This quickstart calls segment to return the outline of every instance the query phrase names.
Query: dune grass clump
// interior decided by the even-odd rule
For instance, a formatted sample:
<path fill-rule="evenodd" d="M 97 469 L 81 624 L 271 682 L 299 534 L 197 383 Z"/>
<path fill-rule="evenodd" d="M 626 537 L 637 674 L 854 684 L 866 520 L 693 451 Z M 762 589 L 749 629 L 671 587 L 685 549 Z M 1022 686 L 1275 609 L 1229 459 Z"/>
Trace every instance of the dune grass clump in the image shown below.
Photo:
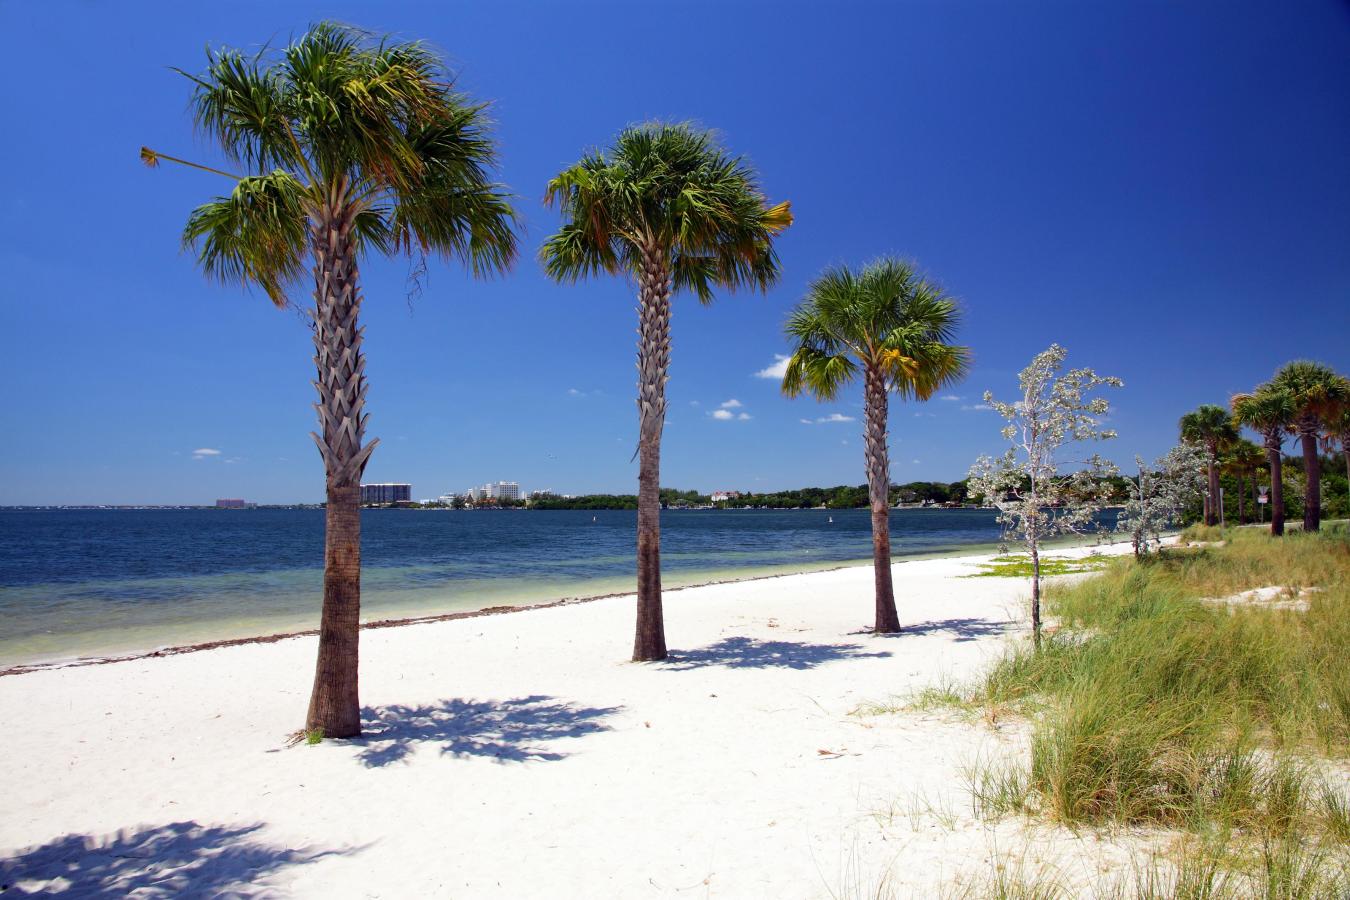
<path fill-rule="evenodd" d="M 1223 851 L 1184 860 L 1161 875 L 1151 871 L 1131 887 L 1143 896 L 1235 897 L 1262 884 L 1259 896 L 1331 896 L 1350 887 L 1346 872 L 1350 834 L 1350 799 L 1344 782 L 1326 773 L 1324 757 L 1345 760 L 1350 744 L 1350 539 L 1343 533 L 1293 535 L 1275 539 L 1257 531 L 1232 529 L 1209 537 L 1224 544 L 1169 551 L 1155 558 L 1117 561 L 1096 578 L 1052 589 L 1046 604 L 1060 626 L 1037 650 L 1029 646 L 1012 649 L 963 700 L 1027 713 L 1033 720 L 1030 767 L 978 766 L 967 776 L 979 811 L 994 816 L 1031 811 L 1070 825 L 1125 825 L 1176 829 L 1200 836 Z M 1201 602 L 1275 585 L 1310 598 L 1306 610 Z"/>
<path fill-rule="evenodd" d="M 1219 526 L 1213 526 L 1202 524 L 1194 524 L 1184 529 L 1179 536 L 1179 541 L 1182 546 L 1192 542 L 1207 543 L 1222 541 L 1230 530 Z"/>

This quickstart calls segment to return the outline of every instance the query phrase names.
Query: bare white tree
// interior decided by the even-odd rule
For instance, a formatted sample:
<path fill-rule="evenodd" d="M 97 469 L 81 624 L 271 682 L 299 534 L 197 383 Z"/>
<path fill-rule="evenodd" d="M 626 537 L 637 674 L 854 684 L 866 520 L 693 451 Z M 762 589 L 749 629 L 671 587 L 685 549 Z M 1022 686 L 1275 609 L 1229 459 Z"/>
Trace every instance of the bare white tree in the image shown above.
<path fill-rule="evenodd" d="M 1164 530 L 1179 523 L 1188 504 L 1204 493 L 1207 483 L 1204 467 L 1206 460 L 1203 450 L 1194 444 L 1184 443 L 1173 448 L 1156 460 L 1151 469 L 1146 467 L 1142 458 L 1137 456 L 1138 476 L 1129 482 L 1130 498 L 1117 520 L 1116 531 L 1131 536 L 1136 557 L 1149 554 L 1151 544 L 1161 548 L 1161 535 Z"/>
<path fill-rule="evenodd" d="M 1025 545 L 1032 561 L 1032 626 L 1037 649 L 1041 642 L 1040 547 L 1046 539 L 1056 534 L 1081 533 L 1095 524 L 1095 516 L 1109 498 L 1113 487 L 1107 479 L 1116 474 L 1116 466 L 1096 454 L 1072 459 L 1067 450 L 1082 443 L 1116 437 L 1114 431 L 1101 427 L 1101 417 L 1107 414 L 1110 406 L 1104 397 L 1087 398 L 1087 394 L 1101 387 L 1123 385 L 1119 378 L 1098 376 L 1092 369 L 1075 369 L 1062 373 L 1066 350 L 1056 344 L 1036 356 L 1018 378 L 1023 397 L 1012 404 L 998 401 L 987 391 L 983 400 L 1008 421 L 1001 434 L 1012 445 L 1002 457 L 981 456 L 970 470 L 969 495 L 980 496 L 998 509 L 1005 540 L 1016 540 Z M 1061 474 L 1060 468 L 1076 467 L 1071 473 Z"/>

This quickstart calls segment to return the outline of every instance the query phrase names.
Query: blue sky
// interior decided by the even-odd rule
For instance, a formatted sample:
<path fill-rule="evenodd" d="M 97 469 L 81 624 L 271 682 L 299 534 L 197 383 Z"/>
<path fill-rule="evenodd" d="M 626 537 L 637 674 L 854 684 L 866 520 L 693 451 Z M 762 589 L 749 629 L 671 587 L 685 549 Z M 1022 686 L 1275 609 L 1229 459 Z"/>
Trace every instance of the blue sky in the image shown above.
<path fill-rule="evenodd" d="M 411 481 L 418 498 L 501 478 L 567 493 L 634 490 L 634 290 L 619 279 L 558 286 L 545 279 L 533 255 L 556 219 L 540 202 L 546 179 L 627 124 L 650 118 L 701 121 L 755 163 L 770 200 L 791 200 L 797 221 L 780 242 L 784 278 L 768 295 L 724 295 L 710 308 L 677 298 L 662 484 L 684 488 L 757 490 L 864 481 L 859 425 L 860 405 L 860 392 L 832 405 L 781 398 L 775 380 L 754 377 L 785 351 L 781 322 L 822 267 L 894 253 L 911 257 L 962 301 L 976 368 L 950 399 L 892 407 L 893 479 L 959 479 L 977 454 L 999 449 L 997 418 L 974 407 L 984 389 L 1008 396 L 1021 366 L 1053 340 L 1069 348 L 1071 363 L 1122 377 L 1110 454 L 1121 461 L 1166 450 L 1181 412 L 1253 386 L 1286 360 L 1303 355 L 1350 371 L 1350 6 L 1341 2 L 977 3 L 338 3 L 273 1 L 263 4 L 3 3 L 0 26 L 11 38 L 0 99 L 10 133 L 0 147 L 7 179 L 0 220 L 8 422 L 0 462 L 0 503 L 210 502 L 222 495 L 271 502 L 320 500 L 324 479 L 312 441 L 311 340 L 301 321 L 256 295 L 206 282 L 176 242 L 187 213 L 221 187 L 210 175 L 140 166 L 138 147 L 209 159 L 184 110 L 189 86 L 167 67 L 200 68 L 204 45 L 281 42 L 323 17 L 430 41 L 445 52 L 464 89 L 494 103 L 504 169 L 526 223 L 522 259 L 508 277 L 476 283 L 451 266 L 433 264 L 425 294 L 409 306 L 404 260 L 364 265 L 371 433 L 381 438 L 366 479 Z M 736 400 L 729 420 L 713 413 Z"/>

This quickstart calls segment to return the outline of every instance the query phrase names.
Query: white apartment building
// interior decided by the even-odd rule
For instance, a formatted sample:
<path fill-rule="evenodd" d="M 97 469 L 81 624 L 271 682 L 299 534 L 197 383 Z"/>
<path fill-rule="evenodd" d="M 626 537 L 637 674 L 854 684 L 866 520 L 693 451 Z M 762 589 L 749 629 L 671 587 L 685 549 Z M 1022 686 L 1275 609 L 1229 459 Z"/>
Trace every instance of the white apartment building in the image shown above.
<path fill-rule="evenodd" d="M 516 482 L 501 481 L 494 483 L 488 483 L 478 487 L 470 488 L 465 495 L 472 501 L 478 501 L 487 499 L 502 500 L 519 500 L 521 496 L 520 485 Z"/>

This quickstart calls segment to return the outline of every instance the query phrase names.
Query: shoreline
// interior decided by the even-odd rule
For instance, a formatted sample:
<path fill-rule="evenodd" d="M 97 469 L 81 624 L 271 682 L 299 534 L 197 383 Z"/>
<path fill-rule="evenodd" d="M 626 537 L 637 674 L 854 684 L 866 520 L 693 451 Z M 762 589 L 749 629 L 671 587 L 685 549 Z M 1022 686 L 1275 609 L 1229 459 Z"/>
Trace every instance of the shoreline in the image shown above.
<path fill-rule="evenodd" d="M 319 629 L 312 628 L 156 647 L 150 650 L 91 656 L 63 657 L 31 663 L 20 663 L 0 668 L 0 678 L 41 672 L 178 656 L 224 648 L 275 643 L 318 635 Z M 476 609 L 408 616 L 398 616 L 362 622 L 359 627 L 365 631 L 503 615 L 569 606 L 634 595 L 633 590 L 560 598 L 537 603 L 495 605 Z M 872 566 L 871 560 L 856 560 L 821 568 L 809 568 L 748 575 L 736 578 L 720 578 L 663 589 L 663 595 L 710 587 L 748 583 L 806 575 L 828 573 Z M 982 543 L 945 551 L 923 552 L 892 559 L 892 566 L 927 560 L 952 560 L 985 557 L 999 553 L 998 546 Z M 1074 549 L 1086 546 L 1109 547 L 1129 541 L 1109 541 L 1093 544 L 1086 535 L 1046 543 L 1047 549 Z M 1009 552 L 1018 552 L 1010 545 Z"/>

